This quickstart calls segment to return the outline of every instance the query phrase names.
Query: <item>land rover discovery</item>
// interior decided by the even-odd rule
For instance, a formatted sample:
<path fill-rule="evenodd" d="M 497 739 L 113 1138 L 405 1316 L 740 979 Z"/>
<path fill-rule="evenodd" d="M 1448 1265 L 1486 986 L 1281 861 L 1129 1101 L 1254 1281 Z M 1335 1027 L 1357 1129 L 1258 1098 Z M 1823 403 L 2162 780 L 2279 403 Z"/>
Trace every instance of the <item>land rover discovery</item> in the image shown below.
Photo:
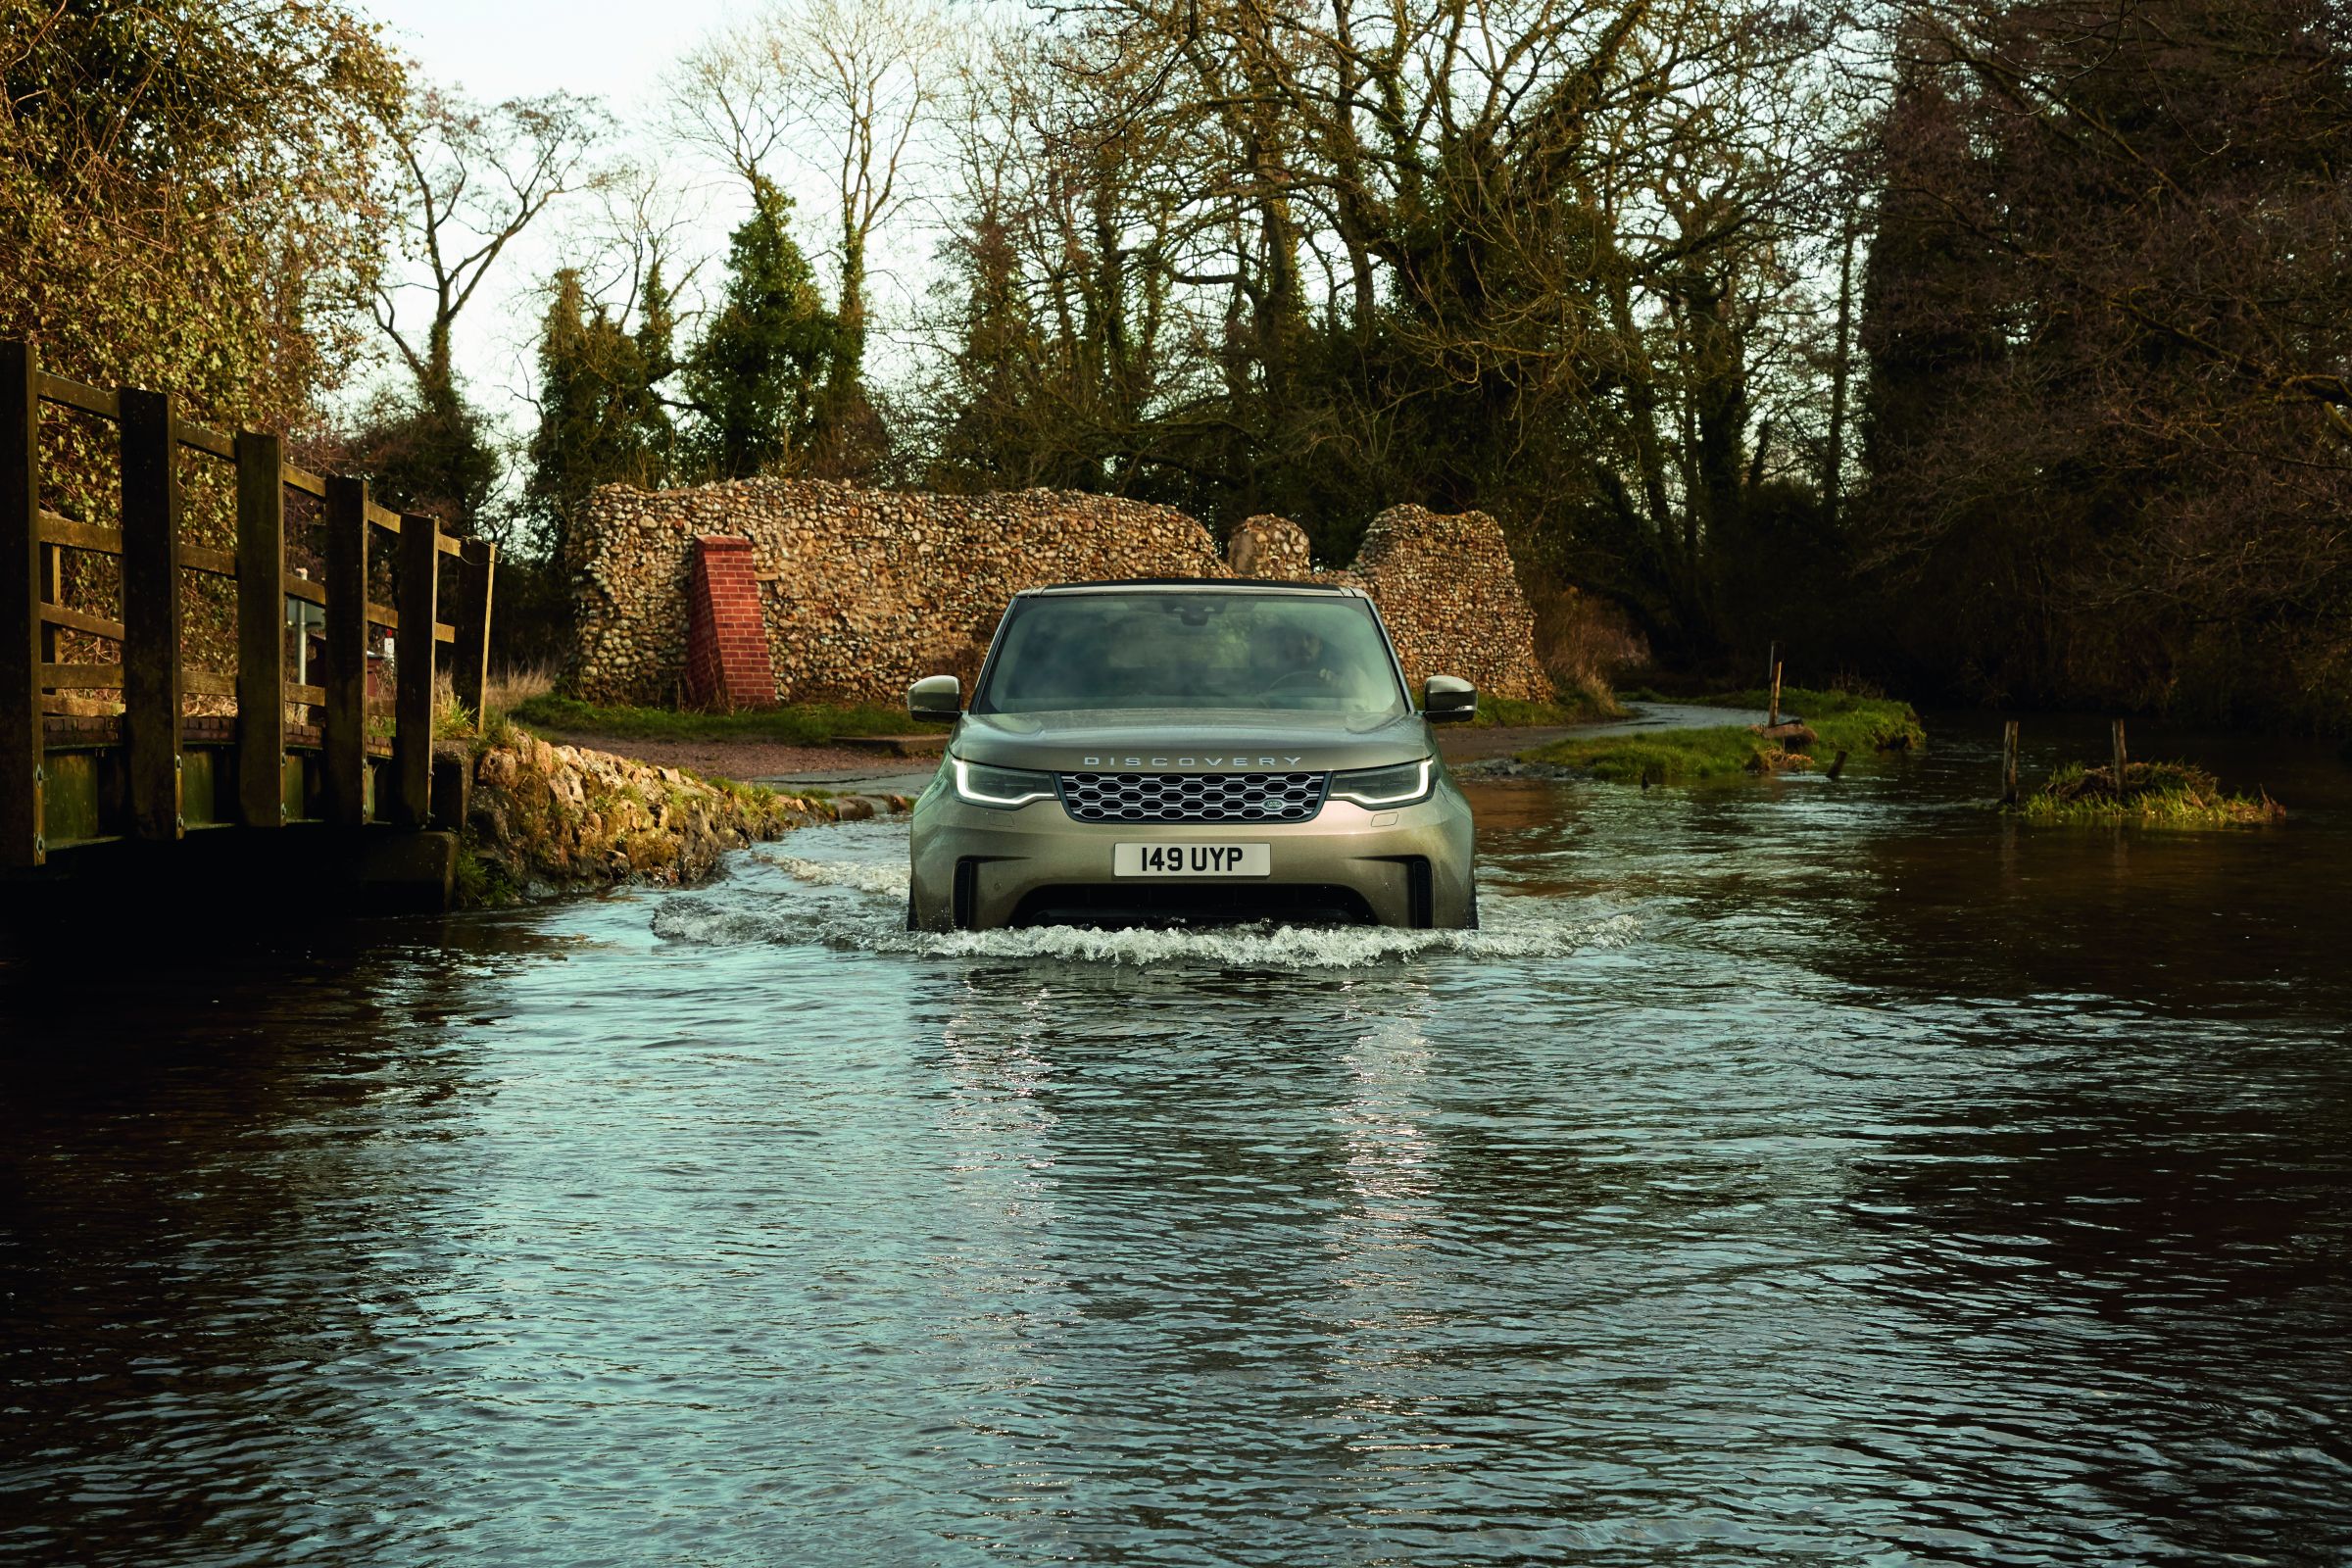
<path fill-rule="evenodd" d="M 964 709 L 956 676 L 929 676 L 908 689 L 915 716 L 956 719 L 940 771 L 913 808 L 908 926 L 932 930 L 1053 924 L 1348 923 L 1448 929 L 1477 925 L 1471 812 L 1439 757 L 1428 725 L 1472 717 L 1476 693 L 1466 680 L 1431 677 L 1418 710 L 1372 600 L 1352 588 L 1218 580 L 1149 580 L 1071 584 L 1019 593 L 1005 611 Z"/>

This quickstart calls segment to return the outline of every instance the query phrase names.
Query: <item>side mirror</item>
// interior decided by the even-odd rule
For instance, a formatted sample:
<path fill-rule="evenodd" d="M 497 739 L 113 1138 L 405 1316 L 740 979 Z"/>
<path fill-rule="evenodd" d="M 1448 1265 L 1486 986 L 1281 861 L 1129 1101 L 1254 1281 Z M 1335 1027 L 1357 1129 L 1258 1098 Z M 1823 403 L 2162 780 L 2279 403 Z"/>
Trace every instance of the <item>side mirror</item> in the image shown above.
<path fill-rule="evenodd" d="M 1476 690 L 1471 682 L 1452 676 L 1433 675 L 1426 681 L 1423 709 L 1425 718 L 1432 723 L 1460 722 L 1474 718 L 1476 710 Z"/>
<path fill-rule="evenodd" d="M 907 690 L 906 705 L 909 713 L 916 718 L 931 719 L 955 719 L 961 711 L 959 679 L 952 675 L 936 675 L 917 680 Z"/>

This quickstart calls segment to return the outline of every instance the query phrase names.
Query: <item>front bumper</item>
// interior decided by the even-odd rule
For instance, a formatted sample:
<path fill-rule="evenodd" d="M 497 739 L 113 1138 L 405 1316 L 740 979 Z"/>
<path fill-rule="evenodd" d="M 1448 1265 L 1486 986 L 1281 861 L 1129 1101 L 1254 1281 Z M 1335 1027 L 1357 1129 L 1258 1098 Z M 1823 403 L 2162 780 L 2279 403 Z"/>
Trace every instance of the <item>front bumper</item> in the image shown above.
<path fill-rule="evenodd" d="M 1268 917 L 1333 903 L 1383 926 L 1458 928 L 1474 924 L 1472 818 L 1468 804 L 1442 774 L 1430 798 L 1416 806 L 1379 810 L 1328 800 L 1311 821 L 1291 823 L 1093 823 L 1074 821 L 1057 799 L 1007 809 L 975 806 L 957 799 L 943 772 L 914 808 L 910 839 L 910 920 L 918 929 L 985 928 L 1086 917 L 1090 909 L 1112 921 L 1146 915 L 1157 897 L 1174 909 L 1221 907 L 1247 919 L 1257 906 Z M 1113 846 L 1121 842 L 1269 845 L 1270 875 L 1250 878 L 1118 878 L 1112 873 Z"/>

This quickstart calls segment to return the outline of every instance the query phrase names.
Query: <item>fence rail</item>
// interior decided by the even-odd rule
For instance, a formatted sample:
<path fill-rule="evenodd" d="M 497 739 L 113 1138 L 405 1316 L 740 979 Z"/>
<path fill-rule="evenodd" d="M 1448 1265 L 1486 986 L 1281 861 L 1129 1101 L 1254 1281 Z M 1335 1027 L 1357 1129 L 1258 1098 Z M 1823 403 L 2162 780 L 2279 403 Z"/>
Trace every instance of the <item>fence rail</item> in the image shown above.
<path fill-rule="evenodd" d="M 394 514 L 371 500 L 362 479 L 314 473 L 285 461 L 278 435 L 242 429 L 224 433 L 178 415 L 169 394 L 136 388 L 100 389 L 42 371 L 32 344 L 0 340 L 0 868 L 38 866 L 57 850 L 119 838 L 178 840 L 194 826 L 428 825 L 436 671 L 447 667 L 458 701 L 478 715 L 486 668 L 495 547 L 446 534 L 432 517 Z M 107 522 L 71 517 L 43 506 L 42 422 L 50 407 L 114 422 L 122 464 L 119 516 Z M 190 453 L 234 468 L 235 545 L 227 551 L 182 538 L 181 460 Z M 235 584 L 234 669 L 192 664 L 182 622 L 183 579 L 191 573 Z M 120 574 L 120 617 L 67 602 L 69 552 L 112 558 Z M 322 575 L 316 580 L 287 569 L 286 491 L 318 500 Z M 368 691 L 373 629 L 392 633 L 390 735 Z M 119 662 L 59 659 L 61 632 L 117 644 Z M 187 696 L 234 700 L 233 723 L 185 713 Z M 121 693 L 120 719 L 110 726 L 87 711 L 86 691 Z M 207 797 L 193 812 L 187 794 L 191 753 L 200 751 Z M 396 603 L 372 602 L 370 582 L 388 576 Z M 74 800 L 56 798 L 52 781 L 71 774 Z M 375 535 L 391 536 L 379 559 Z"/>

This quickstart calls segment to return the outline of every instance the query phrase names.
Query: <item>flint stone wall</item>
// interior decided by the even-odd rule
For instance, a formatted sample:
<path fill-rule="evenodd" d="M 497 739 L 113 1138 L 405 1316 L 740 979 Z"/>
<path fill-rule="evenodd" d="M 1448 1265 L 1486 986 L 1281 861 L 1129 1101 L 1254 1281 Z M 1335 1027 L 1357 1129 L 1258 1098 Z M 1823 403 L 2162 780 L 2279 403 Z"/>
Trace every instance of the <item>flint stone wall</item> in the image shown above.
<path fill-rule="evenodd" d="M 1118 498 L 1042 490 L 960 496 L 870 491 L 819 481 L 757 478 L 660 492 L 609 485 L 593 495 L 574 558 L 578 636 L 564 678 L 566 689 L 592 703 L 661 705 L 678 700 L 686 654 L 686 589 L 693 538 L 710 533 L 749 538 L 780 701 L 897 703 L 914 678 L 956 672 L 969 685 L 1008 598 L 1018 590 L 1065 581 L 1143 577 L 1264 577 L 1360 586 L 1376 601 L 1415 688 L 1431 673 L 1460 674 L 1494 696 L 1543 701 L 1553 694 L 1533 651 L 1533 624 L 1497 524 L 1483 512 L 1442 516 L 1418 507 L 1394 507 L 1373 519 L 1351 568 L 1314 569 L 1303 532 L 1283 517 L 1256 516 L 1237 525 L 1222 556 L 1204 525 L 1176 510 Z"/>

